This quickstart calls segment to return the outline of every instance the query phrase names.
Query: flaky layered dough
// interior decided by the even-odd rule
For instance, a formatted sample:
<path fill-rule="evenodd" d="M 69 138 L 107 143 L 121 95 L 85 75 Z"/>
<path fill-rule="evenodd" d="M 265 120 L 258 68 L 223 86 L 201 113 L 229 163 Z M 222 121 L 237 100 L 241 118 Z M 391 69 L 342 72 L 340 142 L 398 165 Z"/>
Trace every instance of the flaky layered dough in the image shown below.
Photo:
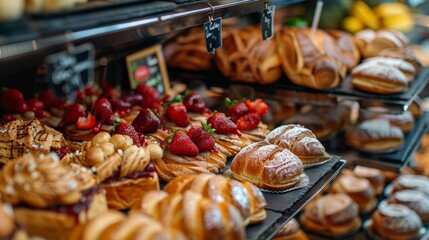
<path fill-rule="evenodd" d="M 343 61 L 342 54 L 339 47 L 336 46 L 334 40 L 326 33 L 321 30 L 316 30 L 314 38 L 310 34 L 310 29 L 289 28 L 285 28 L 276 35 L 276 41 L 283 69 L 289 80 L 295 84 L 316 89 L 329 89 L 334 88 L 340 84 L 346 73 L 347 68 Z"/>
<path fill-rule="evenodd" d="M 312 202 L 310 202 L 305 211 L 301 216 L 301 224 L 306 228 L 317 233 L 320 232 L 327 234 L 339 236 L 340 235 L 345 235 L 357 231 L 361 225 L 361 221 L 358 214 L 358 207 L 356 203 L 354 203 L 352 199 L 346 195 L 342 194 L 328 194 Z"/>
<path fill-rule="evenodd" d="M 77 128 L 75 124 L 68 124 L 63 130 L 64 136 L 68 139 L 72 140 L 73 141 L 91 141 L 91 140 L 96 134 L 92 129 L 88 130 L 81 130 Z M 103 124 L 100 129 L 101 131 L 106 132 L 111 132 L 114 126 L 113 125 L 109 125 Z"/>
<path fill-rule="evenodd" d="M 339 47 L 341 54 L 343 63 L 346 65 L 348 71 L 349 71 L 360 62 L 360 53 L 355 43 L 354 38 L 351 34 L 342 31 L 330 29 L 331 30 L 327 30 L 327 32 L 334 40 L 335 44 Z"/>
<path fill-rule="evenodd" d="M 231 171 L 235 179 L 246 180 L 261 188 L 275 191 L 288 189 L 297 183 L 300 179 L 304 168 L 300 159 L 288 150 L 287 149 L 283 149 L 276 145 L 270 144 L 267 142 L 257 142 L 259 143 L 254 143 L 245 148 L 235 156 L 231 164 Z"/>
<path fill-rule="evenodd" d="M 109 211 L 88 222 L 77 227 L 70 236 L 69 240 L 106 240 L 129 239 L 146 239 L 171 240 L 175 239 L 179 240 L 186 239 L 180 231 L 176 231 L 166 228 L 152 218 L 142 214 L 137 214 L 127 217 L 124 213 L 113 211 Z"/>
<path fill-rule="evenodd" d="M 261 122 L 260 122 L 257 127 L 257 128 L 250 130 L 245 130 L 241 131 L 243 137 L 247 138 L 248 139 L 252 142 L 257 142 L 262 141 L 266 138 L 265 137 L 269 132 L 268 126 L 265 124 Z"/>
<path fill-rule="evenodd" d="M 157 192 L 153 191 L 146 194 L 142 197 L 140 207 L 136 209 L 133 209 L 132 213 L 141 212 L 150 216 L 161 223 L 165 227 L 182 231 L 189 239 L 235 239 L 245 239 L 245 234 L 244 223 L 239 212 L 234 206 L 221 202 L 215 202 L 192 191 L 188 191 L 183 194 L 176 194 L 170 195 L 162 191 Z"/>
<path fill-rule="evenodd" d="M 329 160 L 330 156 L 325 150 L 325 148 L 311 131 L 299 125 L 290 124 L 281 126 L 273 130 L 266 136 L 265 140 L 272 144 L 274 144 L 287 149 L 299 157 L 303 164 L 310 164 L 322 162 Z"/>
<path fill-rule="evenodd" d="M 264 220 L 266 216 L 265 208 L 266 206 L 266 202 L 264 197 L 259 189 L 250 183 L 246 181 L 241 182 L 224 177 L 220 175 L 210 174 L 197 174 L 195 175 L 185 175 L 175 178 L 164 187 L 164 191 L 170 194 L 184 193 L 186 191 L 192 191 L 200 194 L 214 201 L 221 202 L 235 206 L 239 211 L 246 225 L 256 223 Z"/>
<path fill-rule="evenodd" d="M 39 120 L 23 121 L 19 119 L 8 123 L 0 128 L 0 163 L 5 164 L 29 151 L 35 151 L 43 153 L 48 153 L 53 149 L 59 149 L 66 146 L 62 134 L 45 125 L 41 124 Z"/>

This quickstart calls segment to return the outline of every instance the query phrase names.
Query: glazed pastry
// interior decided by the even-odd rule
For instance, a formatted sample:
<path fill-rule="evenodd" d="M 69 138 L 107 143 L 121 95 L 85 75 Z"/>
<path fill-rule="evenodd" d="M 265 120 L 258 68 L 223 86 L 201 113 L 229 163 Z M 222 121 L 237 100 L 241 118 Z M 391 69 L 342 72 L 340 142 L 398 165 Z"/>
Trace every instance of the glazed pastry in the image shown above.
<path fill-rule="evenodd" d="M 223 75 L 234 81 L 240 81 L 250 83 L 268 84 L 273 83 L 279 80 L 282 72 L 280 59 L 274 41 L 268 41 L 264 42 L 261 37 L 261 31 L 259 26 L 256 26 L 243 29 L 233 29 L 224 31 L 223 46 L 216 51 L 215 60 L 217 66 Z"/>
<path fill-rule="evenodd" d="M 171 229 L 177 229 L 183 232 L 185 236 L 191 239 L 235 239 L 233 240 L 245 239 L 245 234 L 244 223 L 239 212 L 234 206 L 221 202 L 215 202 L 192 191 L 188 191 L 182 194 L 175 194 L 171 195 L 161 191 L 152 191 L 145 194 L 142 198 L 139 208 L 133 209 L 131 213 L 141 212 L 153 218 L 158 221 L 164 226 Z"/>
<path fill-rule="evenodd" d="M 374 190 L 377 195 L 381 194 L 384 188 L 385 184 L 385 179 L 381 171 L 377 169 L 360 166 L 356 166 L 353 171 L 353 173 L 356 177 L 363 178 L 367 179 L 370 183 L 374 189 Z"/>
<path fill-rule="evenodd" d="M 8 204 L 5 204 L 0 202 L 0 239 L 22 240 L 27 240 L 28 238 L 27 234 L 16 222 L 13 218 L 13 211 L 12 207 Z"/>
<path fill-rule="evenodd" d="M 375 119 L 373 120 L 368 120 L 361 123 L 352 129 L 346 132 L 346 140 L 349 145 L 357 149 L 364 151 L 376 152 L 391 151 L 399 149 L 402 145 L 404 136 L 402 131 L 400 128 L 390 125 L 389 121 L 382 119 Z"/>
<path fill-rule="evenodd" d="M 331 89 L 337 87 L 345 76 L 347 69 L 340 48 L 336 46 L 335 41 L 326 33 L 318 29 L 312 37 L 310 28 L 283 28 L 276 36 L 276 41 L 283 69 L 290 81 L 295 84 L 315 89 Z"/>
<path fill-rule="evenodd" d="M 300 159 L 287 149 L 284 149 L 276 145 L 264 141 L 251 144 L 243 149 L 236 155 L 232 161 L 230 169 L 235 179 L 248 181 L 260 188 L 275 191 L 285 190 L 292 187 L 300 181 L 304 168 Z"/>
<path fill-rule="evenodd" d="M 420 239 L 420 230 L 423 226 L 422 222 L 418 215 L 412 210 L 406 206 L 398 204 L 387 204 L 382 206 L 376 211 L 372 217 L 372 223 L 371 230 L 377 235 L 385 239 L 391 240 L 410 239 Z"/>
<path fill-rule="evenodd" d="M 360 51 L 364 58 L 367 58 L 377 56 L 382 51 L 386 49 L 404 49 L 408 47 L 408 42 L 405 36 L 401 32 L 389 29 L 390 30 L 382 30 L 375 32 L 369 29 L 365 29 L 355 34 L 356 43 Z"/>
<path fill-rule="evenodd" d="M 241 182 L 224 177 L 220 175 L 210 174 L 197 174 L 195 175 L 187 175 L 176 177 L 164 187 L 164 191 L 170 194 L 174 194 L 183 193 L 187 191 L 192 191 L 200 194 L 217 202 L 223 202 L 227 204 L 235 206 L 239 211 L 246 225 L 261 222 L 266 218 L 266 211 L 265 213 L 266 202 L 262 192 L 257 187 L 246 181 Z"/>
<path fill-rule="evenodd" d="M 376 195 L 374 190 L 372 186 L 368 180 L 364 178 L 359 178 L 352 175 L 347 175 L 343 174 L 336 180 L 332 186 L 331 191 L 333 193 L 341 193 L 349 195 L 353 200 L 354 202 L 358 204 L 360 212 L 367 213 L 374 209 L 377 203 Z"/>
<path fill-rule="evenodd" d="M 327 234 L 330 236 L 343 236 L 357 231 L 361 225 L 361 221 L 358 215 L 358 206 L 350 197 L 344 194 L 329 194 L 309 203 L 306 208 L 300 219 L 301 225 L 310 231 L 317 233 Z"/>
<path fill-rule="evenodd" d="M 324 162 L 330 159 L 330 155 L 326 152 L 324 147 L 310 130 L 298 125 L 293 124 L 289 124 L 278 127 L 270 132 L 267 136 L 265 140 L 272 144 L 274 144 L 289 150 L 297 156 L 301 160 L 304 165 L 308 164 L 312 164 Z"/>
<path fill-rule="evenodd" d="M 306 234 L 301 230 L 298 222 L 293 218 L 281 229 L 273 239 L 274 240 L 308 240 L 308 238 Z"/>
<path fill-rule="evenodd" d="M 429 178 L 425 176 L 417 175 L 413 175 L 408 174 L 404 175 L 401 175 L 397 178 L 396 178 L 392 184 L 393 185 L 392 192 L 393 193 L 395 192 L 404 190 L 409 189 L 417 190 L 422 192 L 429 196 Z"/>
<path fill-rule="evenodd" d="M 123 213 L 111 210 L 105 213 L 101 214 L 95 218 L 75 228 L 70 237 L 69 240 L 107 240 L 130 239 L 148 239 L 171 240 L 175 239 L 182 240 L 187 238 L 179 231 L 172 230 L 164 227 L 158 222 L 147 216 L 139 213 L 128 217 Z"/>
<path fill-rule="evenodd" d="M 405 111 L 407 112 L 405 112 L 401 114 L 380 114 L 372 113 L 374 114 L 369 113 L 365 114 L 361 114 L 363 119 L 365 120 L 372 119 L 384 119 L 388 120 L 391 125 L 398 127 L 405 133 L 409 132 L 413 129 L 414 125 L 414 118 L 411 112 Z"/>
<path fill-rule="evenodd" d="M 153 165 L 149 162 L 153 158 L 162 158 L 162 149 L 157 145 L 150 145 L 145 148 L 134 145 L 132 139 L 126 135 L 116 134 L 112 136 L 105 132 L 101 132 L 94 137 L 91 141 L 82 146 L 82 150 L 68 157 L 70 162 L 78 163 L 94 171 L 98 181 L 107 191 L 106 195 L 109 208 L 116 209 L 123 209 L 130 208 L 140 197 L 146 191 L 159 189 L 159 183 L 158 176 Z"/>
<path fill-rule="evenodd" d="M 402 92 L 408 85 L 408 79 L 404 73 L 397 68 L 393 66 L 380 64 L 374 61 L 369 61 L 361 64 L 355 67 L 351 72 L 351 82 L 354 87 L 360 90 L 367 92 L 381 94 L 393 94 Z"/>
<path fill-rule="evenodd" d="M 346 32 L 335 30 L 329 29 L 331 30 L 327 30 L 327 32 L 334 40 L 336 44 L 339 48 L 341 52 L 342 58 L 344 63 L 347 67 L 348 72 L 349 71 L 360 62 L 360 53 L 355 43 L 354 38 L 352 35 Z"/>
<path fill-rule="evenodd" d="M 49 155 L 34 155 L 30 153 L 22 156 L 5 165 L 1 171 L 0 178 L 0 187 L 1 199 L 13 205 L 17 222 L 22 223 L 30 236 L 39 236 L 49 239 L 66 239 L 74 227 L 90 219 L 107 210 L 105 190 L 100 187 L 89 184 L 81 184 L 85 182 L 90 183 L 93 176 L 87 171 L 71 171 L 61 165 L 57 156 L 51 152 Z"/>
<path fill-rule="evenodd" d="M 24 153 L 32 151 L 46 154 L 52 151 L 60 151 L 61 149 L 66 147 L 64 138 L 63 138 L 62 134 L 45 125 L 41 124 L 39 120 L 21 121 L 23 120 L 15 120 L 6 124 L 0 128 L 0 163 L 5 164 L 16 158 L 21 157 Z"/>
<path fill-rule="evenodd" d="M 391 203 L 401 204 L 406 206 L 415 211 L 419 216 L 424 223 L 427 223 L 429 220 L 429 198 L 424 193 L 417 190 L 413 190 L 411 189 L 409 190 L 404 190 L 393 193 L 389 198 L 388 202 Z"/>
<path fill-rule="evenodd" d="M 410 83 L 413 80 L 416 73 L 416 70 L 413 65 L 409 63 L 404 60 L 396 58 L 382 57 L 371 57 L 373 58 L 368 58 L 363 61 L 366 62 L 372 62 L 378 64 L 391 66 L 396 68 L 402 72 L 407 78 Z"/>

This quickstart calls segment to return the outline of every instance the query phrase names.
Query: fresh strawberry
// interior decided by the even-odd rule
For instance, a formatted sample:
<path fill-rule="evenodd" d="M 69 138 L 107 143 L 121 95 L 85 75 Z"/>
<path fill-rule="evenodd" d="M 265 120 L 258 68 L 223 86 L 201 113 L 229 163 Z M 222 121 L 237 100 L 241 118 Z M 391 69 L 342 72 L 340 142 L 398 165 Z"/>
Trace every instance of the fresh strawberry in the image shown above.
<path fill-rule="evenodd" d="M 76 91 L 76 102 L 78 102 L 84 104 L 85 104 L 87 99 L 86 98 L 87 95 L 86 94 L 84 89 L 80 89 Z"/>
<path fill-rule="evenodd" d="M 237 122 L 237 120 L 248 113 L 249 113 L 249 110 L 245 103 L 241 102 L 235 105 L 230 108 L 227 114 L 231 119 L 232 121 Z"/>
<path fill-rule="evenodd" d="M 1 107 L 5 112 L 16 113 L 22 113 L 26 111 L 27 111 L 27 106 L 24 99 L 22 92 L 17 89 L 4 89 L 1 95 Z"/>
<path fill-rule="evenodd" d="M 113 125 L 114 124 L 113 119 L 113 113 L 112 106 L 108 99 L 104 97 L 102 97 L 96 101 L 94 108 L 94 114 L 98 120 L 104 123 L 109 125 Z"/>
<path fill-rule="evenodd" d="M 111 99 L 110 100 L 112 107 L 112 109 L 116 111 L 117 110 L 123 110 L 131 108 L 131 104 L 120 99 L 116 97 L 115 97 Z"/>
<path fill-rule="evenodd" d="M 222 134 L 235 134 L 240 136 L 241 134 L 236 125 L 233 121 L 228 118 L 222 113 L 215 113 L 208 119 L 207 123 L 211 124 L 211 127 L 214 129 L 215 133 Z"/>
<path fill-rule="evenodd" d="M 87 117 L 79 117 L 76 123 L 76 128 L 82 130 L 88 130 L 94 128 L 96 125 L 96 119 L 94 115 L 90 114 L 89 113 Z"/>
<path fill-rule="evenodd" d="M 127 123 L 123 123 L 123 122 L 115 126 L 115 128 L 114 133 L 119 134 L 127 135 L 132 138 L 135 145 L 140 146 L 144 145 L 145 143 L 145 139 L 143 134 L 137 132 L 133 126 Z"/>
<path fill-rule="evenodd" d="M 261 99 L 257 99 L 253 102 L 247 99 L 245 103 L 248 108 L 250 112 L 256 112 L 261 116 L 265 115 L 268 111 L 268 107 Z"/>
<path fill-rule="evenodd" d="M 148 133 L 152 133 L 159 129 L 161 125 L 161 121 L 159 117 L 151 110 L 147 108 L 145 108 L 141 110 L 139 114 L 132 123 L 132 124 L 136 130 L 137 131 L 144 134 Z"/>
<path fill-rule="evenodd" d="M 30 99 L 26 100 L 27 110 L 32 111 L 36 113 L 39 113 L 43 111 L 44 107 L 44 105 L 42 101 L 38 99 L 34 98 L 32 99 Z"/>
<path fill-rule="evenodd" d="M 77 122 L 77 121 L 80 117 L 84 117 L 86 115 L 84 107 L 80 104 L 79 103 L 75 103 L 67 107 L 63 116 L 62 122 L 65 124 L 73 123 Z"/>
<path fill-rule="evenodd" d="M 99 96 L 100 94 L 99 89 L 94 86 L 95 85 L 89 85 L 91 86 L 87 86 L 84 90 L 86 95 L 89 96 Z"/>
<path fill-rule="evenodd" d="M 117 89 L 113 87 L 109 86 L 105 88 L 103 92 L 102 96 L 108 98 L 106 99 L 113 100 L 111 99 L 115 98 L 119 97 L 119 94 Z"/>
<path fill-rule="evenodd" d="M 147 108 L 155 109 L 160 107 L 159 106 L 161 105 L 161 101 L 160 96 L 156 89 L 147 85 L 143 83 L 140 83 L 135 90 L 143 96 L 143 103 L 142 107 Z"/>
<path fill-rule="evenodd" d="M 187 135 L 181 132 L 177 131 L 176 131 L 166 139 L 167 149 L 172 153 L 181 156 L 186 156 L 193 157 L 198 156 L 199 150 L 198 152 L 198 148 Z"/>
<path fill-rule="evenodd" d="M 211 125 L 206 123 L 202 123 L 202 127 L 199 127 L 195 126 L 190 129 L 187 135 L 189 136 L 192 141 L 196 144 L 200 152 L 213 150 L 215 145 L 214 132 L 213 128 L 211 130 Z"/>
<path fill-rule="evenodd" d="M 143 104 L 143 96 L 140 94 L 134 94 L 130 95 L 126 95 L 122 97 L 122 100 L 126 102 L 132 104 L 130 105 L 135 105 L 142 106 Z"/>
<path fill-rule="evenodd" d="M 53 92 L 51 89 L 45 89 L 41 91 L 38 97 L 44 104 L 45 107 L 48 108 L 55 107 L 59 107 L 59 106 L 62 102 Z"/>
<path fill-rule="evenodd" d="M 191 112 L 195 112 L 202 113 L 206 111 L 206 107 L 205 103 L 200 94 L 199 94 L 195 92 L 185 92 L 185 96 L 183 99 L 183 103 L 188 111 Z"/>
<path fill-rule="evenodd" d="M 186 108 L 183 104 L 179 103 L 175 103 L 167 107 L 166 111 L 166 115 L 168 119 L 174 122 L 177 126 L 182 127 L 187 127 L 189 124 L 189 122 Z"/>
<path fill-rule="evenodd" d="M 241 117 L 237 122 L 237 126 L 239 130 L 251 130 L 256 128 L 260 122 L 261 120 L 259 113 L 255 112 L 251 113 L 249 113 Z"/>

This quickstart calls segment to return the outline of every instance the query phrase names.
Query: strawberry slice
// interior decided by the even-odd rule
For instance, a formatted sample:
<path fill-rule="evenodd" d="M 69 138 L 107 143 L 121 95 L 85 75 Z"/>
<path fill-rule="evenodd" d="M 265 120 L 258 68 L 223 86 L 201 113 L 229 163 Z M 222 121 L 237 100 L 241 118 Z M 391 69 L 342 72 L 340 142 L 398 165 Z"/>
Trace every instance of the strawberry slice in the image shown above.
<path fill-rule="evenodd" d="M 259 113 L 255 112 L 251 112 L 253 113 L 249 113 L 241 117 L 237 122 L 237 128 L 240 130 L 251 130 L 256 128 L 260 122 L 261 120 Z"/>
<path fill-rule="evenodd" d="M 189 122 L 186 108 L 183 104 L 179 103 L 175 103 L 167 107 L 166 111 L 166 115 L 168 119 L 174 122 L 177 126 L 182 127 L 187 127 L 189 124 Z"/>
<path fill-rule="evenodd" d="M 181 156 L 185 156 L 194 157 L 198 156 L 199 151 L 197 145 L 195 145 L 193 141 L 185 134 L 181 132 L 177 131 L 171 134 L 165 141 L 164 145 L 166 145 L 168 150 L 172 153 Z"/>
<path fill-rule="evenodd" d="M 215 145 L 215 137 L 214 139 L 215 134 L 213 129 L 212 129 L 210 124 L 204 123 L 203 122 L 201 127 L 197 126 L 192 127 L 187 134 L 190 138 L 197 146 L 200 152 L 209 151 L 214 149 Z"/>
<path fill-rule="evenodd" d="M 22 92 L 17 89 L 6 89 L 2 91 L 1 96 L 1 107 L 4 111 L 12 113 L 23 113 L 28 110 L 27 109 L 27 105 L 25 102 Z"/>
<path fill-rule="evenodd" d="M 80 130 L 89 130 L 95 127 L 96 123 L 96 119 L 94 115 L 90 114 L 89 113 L 87 117 L 79 117 L 76 123 L 76 128 Z"/>
<path fill-rule="evenodd" d="M 250 112 L 256 112 L 261 116 L 267 114 L 268 110 L 268 105 L 261 100 L 263 99 L 257 99 L 253 102 L 249 100 L 246 100 L 245 103 L 248 108 Z"/>
<path fill-rule="evenodd" d="M 151 110 L 147 108 L 145 108 L 141 110 L 139 114 L 132 123 L 132 125 L 136 130 L 136 131 L 144 134 L 148 133 L 152 133 L 156 131 L 161 127 L 161 121 L 159 117 Z"/>
<path fill-rule="evenodd" d="M 220 134 L 235 134 L 239 136 L 241 136 L 241 134 L 236 125 L 233 121 L 228 118 L 222 113 L 215 113 L 208 119 L 207 123 L 211 124 L 211 126 L 214 130 L 215 133 Z"/>
<path fill-rule="evenodd" d="M 115 126 L 114 133 L 119 134 L 127 135 L 132 138 L 135 145 L 139 146 L 143 146 L 145 143 L 145 139 L 144 135 L 136 131 L 134 127 L 131 125 L 127 123 L 123 123 L 123 122 Z"/>

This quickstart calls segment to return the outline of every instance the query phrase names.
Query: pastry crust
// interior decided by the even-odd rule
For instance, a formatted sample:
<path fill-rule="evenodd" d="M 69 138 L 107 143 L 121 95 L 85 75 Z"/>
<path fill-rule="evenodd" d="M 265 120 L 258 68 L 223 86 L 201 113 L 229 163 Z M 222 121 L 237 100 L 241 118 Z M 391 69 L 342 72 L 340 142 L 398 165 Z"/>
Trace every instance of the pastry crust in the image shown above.
<path fill-rule="evenodd" d="M 409 82 L 413 81 L 414 77 L 416 73 L 416 70 L 414 66 L 404 60 L 398 58 L 380 57 L 371 57 L 373 58 L 368 58 L 363 61 L 366 62 L 372 62 L 376 64 L 382 65 L 386 65 L 394 67 L 401 71 L 407 78 Z"/>
<path fill-rule="evenodd" d="M 388 30 L 382 30 L 375 32 L 369 29 L 365 29 L 355 34 L 356 41 L 358 48 L 363 56 L 366 58 L 377 56 L 379 55 L 379 53 L 386 49 L 404 49 L 408 47 L 408 42 L 405 36 L 401 32 L 390 29 Z"/>
<path fill-rule="evenodd" d="M 393 184 L 392 193 L 399 191 L 408 189 L 412 189 L 420 191 L 424 193 L 428 196 L 429 196 L 429 178 L 425 176 L 418 175 L 404 174 L 405 175 L 401 175 L 393 181 L 392 186 Z"/>
<path fill-rule="evenodd" d="M 308 238 L 306 234 L 302 231 L 298 222 L 293 218 L 281 229 L 273 239 L 274 240 L 308 240 Z"/>
<path fill-rule="evenodd" d="M 383 119 L 388 120 L 391 125 L 398 127 L 405 133 L 409 132 L 413 129 L 414 125 L 414 118 L 411 112 L 405 111 L 407 112 L 405 112 L 401 114 L 387 114 L 365 113 L 367 114 L 363 113 L 360 114 L 360 118 L 363 120 L 379 119 Z"/>
<path fill-rule="evenodd" d="M 350 34 L 349 33 L 337 30 L 330 29 L 326 31 L 334 40 L 341 52 L 343 62 L 347 66 L 347 70 L 349 71 L 360 62 L 360 53 L 358 49 L 354 40 L 354 37 Z"/>
<path fill-rule="evenodd" d="M 427 223 L 429 220 L 429 198 L 422 192 L 417 190 L 413 190 L 411 189 L 409 190 L 404 190 L 397 192 L 393 193 L 389 198 L 388 202 L 391 203 L 401 204 L 406 206 L 415 211 L 419 216 L 423 222 L 423 223 Z"/>
<path fill-rule="evenodd" d="M 361 166 L 356 166 L 353 171 L 353 173 L 356 177 L 363 178 L 367 179 L 370 183 L 374 189 L 376 194 L 378 195 L 382 194 L 382 192 L 385 186 L 385 179 L 383 173 L 379 170 L 374 168 L 370 168 Z"/>

